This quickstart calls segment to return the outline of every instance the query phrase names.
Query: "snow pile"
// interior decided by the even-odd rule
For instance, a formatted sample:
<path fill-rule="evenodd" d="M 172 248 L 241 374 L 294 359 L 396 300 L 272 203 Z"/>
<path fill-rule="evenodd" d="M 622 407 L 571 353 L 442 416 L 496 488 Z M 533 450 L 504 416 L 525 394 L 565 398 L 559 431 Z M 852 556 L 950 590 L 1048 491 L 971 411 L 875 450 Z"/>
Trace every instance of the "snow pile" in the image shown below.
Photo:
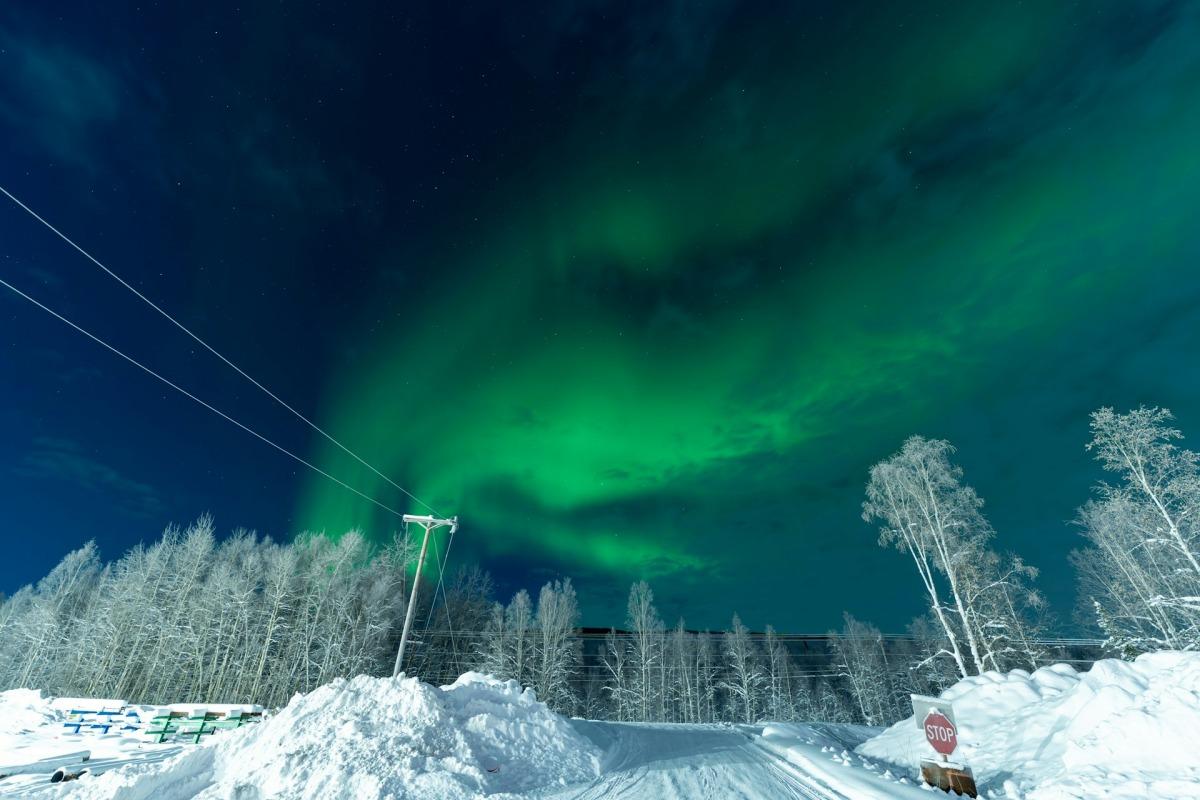
<path fill-rule="evenodd" d="M 135 765 L 92 778 L 85 777 L 72 787 L 72 798 L 182 798 L 324 798 L 414 800 L 457 800 L 515 792 L 595 778 L 599 768 L 599 751 L 561 718 L 516 684 L 469 672 L 452 685 L 438 689 L 413 679 L 359 677 L 335 681 L 304 696 L 296 695 L 286 708 L 263 721 L 159 764 Z"/>
<path fill-rule="evenodd" d="M 54 726 L 59 724 L 60 716 L 39 691 L 26 689 L 16 689 L 0 692 L 0 776 L 21 772 L 21 767 L 42 757 L 44 753 L 30 745 L 31 739 L 47 730 L 55 730 Z"/>
<path fill-rule="evenodd" d="M 1062 663 L 1033 672 L 989 673 L 961 681 L 940 696 L 952 702 L 958 726 L 959 747 L 953 758 L 972 767 L 981 790 L 994 796 L 1049 800 L 1089 797 L 1200 798 L 1200 759 L 1195 748 L 1200 739 L 1200 653 L 1165 652 L 1144 655 L 1131 662 L 1103 659 L 1083 674 Z M 912 717 L 861 745 L 857 753 L 911 771 L 922 757 L 935 756 Z"/>
<path fill-rule="evenodd" d="M 43 698 L 39 691 L 28 689 L 14 689 L 0 692 L 0 740 L 34 732 L 58 721 L 59 716 L 48 699 Z"/>

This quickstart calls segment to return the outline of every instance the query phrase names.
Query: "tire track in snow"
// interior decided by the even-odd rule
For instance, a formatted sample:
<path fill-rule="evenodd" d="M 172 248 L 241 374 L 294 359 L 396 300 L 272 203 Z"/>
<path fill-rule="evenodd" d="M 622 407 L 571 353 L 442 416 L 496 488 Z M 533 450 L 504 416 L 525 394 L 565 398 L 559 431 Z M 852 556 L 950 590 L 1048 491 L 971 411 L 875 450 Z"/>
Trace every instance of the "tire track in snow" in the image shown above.
<path fill-rule="evenodd" d="M 818 780 L 806 775 L 780 755 L 761 745 L 755 736 L 744 730 L 695 726 L 646 725 L 589 722 L 611 739 L 605 758 L 602 774 L 589 784 L 559 789 L 542 796 L 559 800 L 726 800 L 846 800 Z"/>
<path fill-rule="evenodd" d="M 811 800 L 851 800 L 844 795 L 836 791 L 814 776 L 804 771 L 755 737 L 750 740 L 749 745 L 763 754 L 772 769 L 778 774 L 780 778 L 798 791 L 801 797 Z"/>

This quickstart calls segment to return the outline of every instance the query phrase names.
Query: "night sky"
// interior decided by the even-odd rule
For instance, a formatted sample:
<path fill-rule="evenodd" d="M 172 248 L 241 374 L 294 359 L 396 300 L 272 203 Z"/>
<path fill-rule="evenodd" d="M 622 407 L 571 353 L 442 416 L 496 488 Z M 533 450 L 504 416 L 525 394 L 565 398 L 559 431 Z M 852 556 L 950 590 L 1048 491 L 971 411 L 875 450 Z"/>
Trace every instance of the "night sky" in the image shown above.
<path fill-rule="evenodd" d="M 0 183 L 256 377 L 442 513 L 463 516 L 452 559 L 490 568 L 503 594 L 568 574 L 578 583 L 586 624 L 620 624 L 629 581 L 650 579 L 665 617 L 718 627 L 737 609 L 750 626 L 814 632 L 839 625 L 843 608 L 896 632 L 921 610 L 917 580 L 904 556 L 883 550 L 859 515 L 867 469 L 913 434 L 950 438 L 998 533 L 998 543 L 1042 568 L 1041 586 L 1066 625 L 1075 599 L 1067 553 L 1082 541 L 1069 522 L 1100 474 L 1085 451 L 1088 412 L 1100 406 L 1168 405 L 1185 431 L 1200 433 L 1200 6 L 1170 3 L 579 2 L 541 4 L 123 4 L 7 4 L 0 12 Z M 396 521 L 161 385 L 6 291 L 0 301 L 0 592 L 39 578 L 68 550 L 93 537 L 108 557 L 209 510 L 225 532 L 241 525 L 283 540 L 306 528 L 390 538 Z M 266 435 L 388 504 L 425 512 L 305 428 L 4 198 L 0 201 L 0 275 Z"/>

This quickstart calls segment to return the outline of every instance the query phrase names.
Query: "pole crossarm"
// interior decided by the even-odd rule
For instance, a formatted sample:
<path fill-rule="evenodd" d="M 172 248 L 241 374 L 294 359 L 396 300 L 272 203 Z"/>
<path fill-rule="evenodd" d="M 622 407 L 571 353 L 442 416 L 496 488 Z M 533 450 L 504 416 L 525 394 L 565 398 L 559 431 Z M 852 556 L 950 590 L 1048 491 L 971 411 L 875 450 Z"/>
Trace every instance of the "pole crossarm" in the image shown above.
<path fill-rule="evenodd" d="M 457 516 L 446 519 L 439 518 L 428 515 L 424 515 L 402 514 L 402 520 L 406 523 L 417 524 L 431 530 L 436 528 L 448 526 L 456 530 L 458 525 L 458 520 Z"/>

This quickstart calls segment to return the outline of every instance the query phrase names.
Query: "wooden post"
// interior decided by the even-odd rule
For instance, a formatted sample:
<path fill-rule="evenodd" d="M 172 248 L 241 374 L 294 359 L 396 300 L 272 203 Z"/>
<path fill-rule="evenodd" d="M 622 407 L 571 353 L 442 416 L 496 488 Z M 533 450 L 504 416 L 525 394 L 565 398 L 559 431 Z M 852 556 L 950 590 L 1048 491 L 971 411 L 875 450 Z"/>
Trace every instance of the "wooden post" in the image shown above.
<path fill-rule="evenodd" d="M 977 790 L 971 770 L 964 766 L 959 766 L 928 760 L 923 760 L 920 765 L 922 778 L 926 783 L 948 793 L 952 792 L 959 795 L 965 795 L 973 798 L 977 797 Z"/>

